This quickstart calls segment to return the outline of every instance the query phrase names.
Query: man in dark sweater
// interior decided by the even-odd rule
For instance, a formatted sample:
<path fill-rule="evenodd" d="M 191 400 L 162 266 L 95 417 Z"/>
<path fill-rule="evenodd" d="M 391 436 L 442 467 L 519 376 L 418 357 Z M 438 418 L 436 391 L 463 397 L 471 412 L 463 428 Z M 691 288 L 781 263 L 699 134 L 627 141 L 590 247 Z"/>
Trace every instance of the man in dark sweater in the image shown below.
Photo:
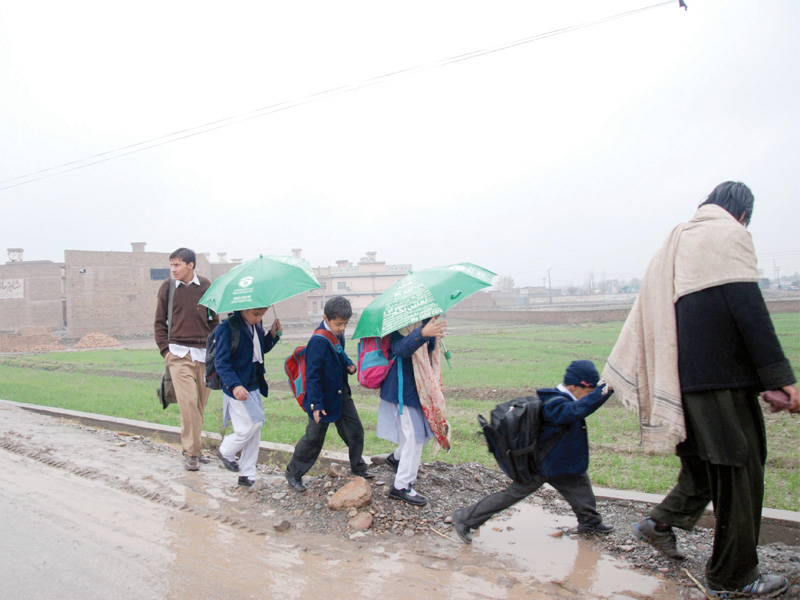
<path fill-rule="evenodd" d="M 746 228 L 752 214 L 754 197 L 746 185 L 736 182 L 721 183 L 706 199 L 678 241 L 674 258 L 675 304 L 680 388 L 687 438 L 675 447 L 682 464 L 675 487 L 647 518 L 633 525 L 636 535 L 670 558 L 685 559 L 671 528 L 691 529 L 712 501 L 716 520 L 713 551 L 706 567 L 707 584 L 711 597 L 751 597 L 779 595 L 789 584 L 784 577 L 760 573 L 757 553 L 763 496 L 766 455 L 766 433 L 758 393 L 765 390 L 781 390 L 788 395 L 790 412 L 800 412 L 800 403 L 792 369 L 781 348 L 757 282 L 756 257 Z M 710 273 L 703 274 L 703 264 L 714 266 Z M 684 293 L 677 285 L 688 281 Z"/>
<path fill-rule="evenodd" d="M 201 450 L 201 437 L 203 426 L 203 415 L 210 391 L 205 384 L 205 351 L 207 336 L 220 323 L 217 315 L 198 303 L 210 284 L 209 280 L 195 274 L 196 256 L 192 249 L 180 248 L 170 255 L 170 268 L 172 277 L 159 288 L 154 328 L 156 342 L 170 372 L 179 406 L 181 422 L 181 439 L 184 453 L 186 457 L 184 465 L 187 470 L 197 471 L 201 462 L 206 463 L 210 460 L 203 456 Z M 169 321 L 169 302 L 170 286 L 174 286 L 174 294 L 170 328 Z"/>

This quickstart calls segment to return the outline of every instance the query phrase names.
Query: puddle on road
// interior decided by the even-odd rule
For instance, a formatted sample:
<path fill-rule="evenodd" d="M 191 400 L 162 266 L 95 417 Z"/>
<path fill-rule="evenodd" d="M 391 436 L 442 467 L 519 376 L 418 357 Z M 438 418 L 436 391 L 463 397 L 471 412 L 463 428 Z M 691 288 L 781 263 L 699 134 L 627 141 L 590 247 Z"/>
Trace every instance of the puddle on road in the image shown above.
<path fill-rule="evenodd" d="M 679 597 L 671 583 L 630 570 L 624 563 L 603 555 L 594 549 L 591 539 L 550 536 L 561 527 L 574 527 L 574 518 L 550 515 L 538 507 L 523 503 L 508 516 L 489 521 L 471 547 L 454 540 L 442 540 L 429 544 L 367 538 L 358 542 L 326 537 L 295 530 L 280 534 L 257 535 L 184 511 L 165 520 L 165 545 L 173 554 L 169 597 L 198 595 L 207 598 L 277 598 L 295 600 L 318 596 L 322 589 L 330 600 L 434 598 L 458 600 L 475 599 L 519 600 L 532 598 L 631 599 L 655 598 L 664 600 Z"/>
<path fill-rule="evenodd" d="M 629 566 L 622 561 L 603 555 L 593 547 L 592 539 L 579 536 L 556 536 L 562 528 L 573 528 L 577 525 L 573 515 L 560 516 L 545 512 L 541 507 L 527 503 L 520 503 L 502 515 L 491 520 L 482 527 L 480 537 L 475 538 L 473 544 L 477 549 L 488 549 L 500 553 L 511 554 L 524 563 L 531 574 L 538 580 L 565 584 L 569 588 L 589 591 L 599 596 L 606 596 L 625 592 L 638 597 L 656 597 L 661 594 L 668 598 L 672 586 L 656 577 L 631 571 Z M 628 524 L 614 524 L 618 527 Z"/>

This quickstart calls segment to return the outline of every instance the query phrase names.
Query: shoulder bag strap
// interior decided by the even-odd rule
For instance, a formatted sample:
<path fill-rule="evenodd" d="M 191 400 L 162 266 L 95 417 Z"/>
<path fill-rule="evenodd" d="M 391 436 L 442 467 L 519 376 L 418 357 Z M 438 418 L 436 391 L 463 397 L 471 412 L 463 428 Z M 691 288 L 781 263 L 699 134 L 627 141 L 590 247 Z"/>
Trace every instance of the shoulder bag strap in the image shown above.
<path fill-rule="evenodd" d="M 169 281 L 168 306 L 168 314 L 167 318 L 168 330 L 168 343 L 171 337 L 171 332 L 173 311 L 174 297 L 176 285 L 175 286 L 175 281 L 171 278 Z"/>

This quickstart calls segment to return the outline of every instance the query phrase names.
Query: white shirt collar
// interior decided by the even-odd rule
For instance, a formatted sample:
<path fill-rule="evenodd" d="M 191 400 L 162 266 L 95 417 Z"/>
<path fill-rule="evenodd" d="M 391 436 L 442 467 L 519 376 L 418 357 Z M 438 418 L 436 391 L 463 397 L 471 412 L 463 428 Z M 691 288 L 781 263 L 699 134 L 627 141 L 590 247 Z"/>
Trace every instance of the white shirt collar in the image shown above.
<path fill-rule="evenodd" d="M 192 284 L 200 286 L 199 278 L 195 272 L 192 279 L 189 284 L 185 284 L 182 280 L 176 279 L 176 288 L 180 286 L 182 284 L 187 285 Z"/>
<path fill-rule="evenodd" d="M 562 384 L 564 383 L 561 383 L 557 385 L 556 389 L 572 398 L 572 400 L 577 401 L 577 398 Z"/>

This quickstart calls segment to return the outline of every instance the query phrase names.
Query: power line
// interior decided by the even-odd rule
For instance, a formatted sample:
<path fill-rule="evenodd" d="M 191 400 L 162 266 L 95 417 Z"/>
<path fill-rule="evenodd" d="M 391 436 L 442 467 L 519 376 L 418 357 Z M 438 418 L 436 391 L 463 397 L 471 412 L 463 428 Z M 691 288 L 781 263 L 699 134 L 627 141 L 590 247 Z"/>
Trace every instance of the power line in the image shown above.
<path fill-rule="evenodd" d="M 233 125 L 339 95 L 373 86 L 395 78 L 413 75 L 422 71 L 438 68 L 509 49 L 522 45 L 604 23 L 675 3 L 675 0 L 667 0 L 652 5 L 535 35 L 507 43 L 462 54 L 423 65 L 402 69 L 364 80 L 359 83 L 343 85 L 296 99 L 269 105 L 241 115 L 228 117 L 161 136 L 65 163 L 20 176 L 0 181 L 0 191 L 5 190 L 126 156 Z"/>

